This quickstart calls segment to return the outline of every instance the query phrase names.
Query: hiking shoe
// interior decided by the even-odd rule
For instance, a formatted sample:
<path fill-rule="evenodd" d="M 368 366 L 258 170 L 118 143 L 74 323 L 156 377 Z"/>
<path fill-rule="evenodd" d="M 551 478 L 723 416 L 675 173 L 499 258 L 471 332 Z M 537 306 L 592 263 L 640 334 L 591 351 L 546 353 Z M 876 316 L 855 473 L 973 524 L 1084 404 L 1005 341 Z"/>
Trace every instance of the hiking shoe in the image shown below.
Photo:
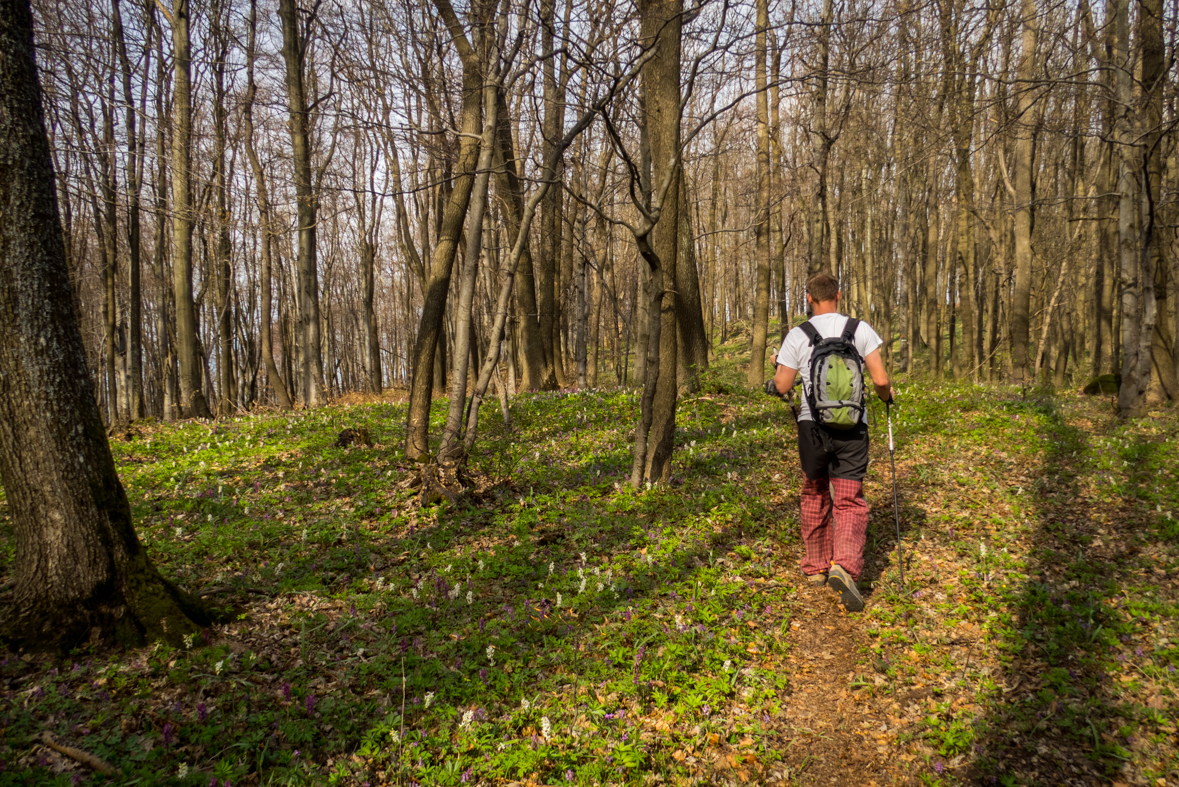
<path fill-rule="evenodd" d="M 826 571 L 811 575 L 804 575 L 806 580 L 811 587 L 820 587 L 825 586 L 828 582 L 828 575 Z"/>
<path fill-rule="evenodd" d="M 859 592 L 853 579 L 843 568 L 834 564 L 830 570 L 827 585 L 840 594 L 842 603 L 849 612 L 858 612 L 863 610 L 864 606 L 863 599 Z"/>

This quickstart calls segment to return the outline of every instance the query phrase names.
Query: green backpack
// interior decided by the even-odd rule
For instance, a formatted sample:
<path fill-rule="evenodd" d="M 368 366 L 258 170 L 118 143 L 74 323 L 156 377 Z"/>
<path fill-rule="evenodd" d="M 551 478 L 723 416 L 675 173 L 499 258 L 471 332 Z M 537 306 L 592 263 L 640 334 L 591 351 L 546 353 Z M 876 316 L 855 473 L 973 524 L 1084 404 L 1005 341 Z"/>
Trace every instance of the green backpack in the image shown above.
<path fill-rule="evenodd" d="M 860 321 L 849 317 L 841 336 L 823 338 L 811 322 L 804 322 L 800 327 L 810 339 L 811 346 L 810 387 L 805 391 L 812 416 L 816 422 L 835 429 L 845 430 L 854 428 L 861 420 L 865 407 L 865 397 L 863 373 L 863 360 L 855 346 L 853 339 Z"/>

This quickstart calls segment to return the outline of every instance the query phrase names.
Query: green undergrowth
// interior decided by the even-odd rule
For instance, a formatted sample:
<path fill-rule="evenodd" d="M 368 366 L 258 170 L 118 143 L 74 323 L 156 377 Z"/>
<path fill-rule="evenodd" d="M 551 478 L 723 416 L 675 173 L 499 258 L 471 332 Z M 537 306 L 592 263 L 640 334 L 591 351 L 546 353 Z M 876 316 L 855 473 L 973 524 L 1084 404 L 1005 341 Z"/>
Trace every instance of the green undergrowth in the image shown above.
<path fill-rule="evenodd" d="M 528 781 L 539 784 L 719 783 L 745 772 L 768 774 L 786 757 L 775 726 L 795 679 L 786 665 L 798 559 L 796 462 L 788 407 L 745 389 L 733 361 L 708 374 L 701 393 L 680 401 L 673 477 L 668 485 L 635 491 L 626 486 L 638 394 L 614 390 L 525 394 L 512 401 L 512 428 L 489 406 L 472 466 L 490 482 L 458 506 L 419 507 L 400 446 L 406 408 L 383 402 L 174 425 L 138 425 L 113 445 L 141 537 L 163 574 L 237 613 L 235 622 L 204 632 L 183 649 L 157 647 L 122 653 L 80 649 L 63 661 L 7 655 L 0 661 L 0 784 L 68 784 L 106 781 L 36 745 L 45 730 L 121 769 L 113 784 L 450 784 Z M 1130 762 L 1144 778 L 1169 778 L 1163 755 L 1175 752 L 1177 519 L 1175 419 L 1172 414 L 1119 425 L 1103 401 L 1001 388 L 903 385 L 894 416 L 906 557 L 907 591 L 899 591 L 885 439 L 875 439 L 868 488 L 874 508 L 865 581 L 869 610 L 851 619 L 871 644 L 852 687 L 897 708 L 896 740 L 930 783 L 982 780 L 1032 784 L 1042 741 L 1112 779 Z M 702 772 L 698 763 L 718 747 L 739 754 L 725 777 Z M 11 524 L 1 509 L 0 582 L 12 572 Z M 375 444 L 334 447 L 341 430 L 364 427 Z M 911 719 L 899 700 L 924 691 Z M 431 414 L 435 435 L 445 419 L 444 400 Z"/>

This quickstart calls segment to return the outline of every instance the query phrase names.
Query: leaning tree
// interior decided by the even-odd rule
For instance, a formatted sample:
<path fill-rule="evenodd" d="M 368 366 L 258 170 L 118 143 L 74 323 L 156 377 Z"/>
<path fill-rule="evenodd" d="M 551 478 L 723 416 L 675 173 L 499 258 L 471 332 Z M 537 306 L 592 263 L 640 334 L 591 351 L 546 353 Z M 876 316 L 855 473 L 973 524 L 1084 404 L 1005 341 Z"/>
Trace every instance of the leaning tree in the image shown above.
<path fill-rule="evenodd" d="M 128 643 L 156 637 L 176 644 L 210 620 L 199 602 L 162 577 L 150 561 L 133 528 L 128 500 L 117 474 L 92 387 L 70 286 L 34 55 L 33 22 L 28 0 L 0 0 L 0 172 L 0 287 L 0 369 L 0 475 L 14 522 L 16 554 L 15 602 L 9 607 L 5 633 L 10 642 L 30 648 L 66 649 L 107 636 Z"/>

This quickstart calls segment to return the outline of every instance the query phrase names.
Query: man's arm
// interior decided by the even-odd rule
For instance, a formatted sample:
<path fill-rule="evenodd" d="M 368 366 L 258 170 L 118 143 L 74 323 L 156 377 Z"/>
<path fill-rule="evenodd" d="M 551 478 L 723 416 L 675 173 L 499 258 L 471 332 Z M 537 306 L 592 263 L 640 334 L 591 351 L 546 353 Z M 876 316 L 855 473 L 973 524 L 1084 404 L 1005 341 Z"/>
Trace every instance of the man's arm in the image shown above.
<path fill-rule="evenodd" d="M 773 380 L 778 392 L 782 395 L 788 394 L 793 386 L 797 370 L 784 365 L 778 364 L 776 370 Z"/>
<path fill-rule="evenodd" d="M 865 365 L 875 388 L 878 397 L 887 402 L 892 402 L 895 393 L 891 387 L 889 379 L 880 354 L 879 349 L 875 349 L 864 358 Z"/>

